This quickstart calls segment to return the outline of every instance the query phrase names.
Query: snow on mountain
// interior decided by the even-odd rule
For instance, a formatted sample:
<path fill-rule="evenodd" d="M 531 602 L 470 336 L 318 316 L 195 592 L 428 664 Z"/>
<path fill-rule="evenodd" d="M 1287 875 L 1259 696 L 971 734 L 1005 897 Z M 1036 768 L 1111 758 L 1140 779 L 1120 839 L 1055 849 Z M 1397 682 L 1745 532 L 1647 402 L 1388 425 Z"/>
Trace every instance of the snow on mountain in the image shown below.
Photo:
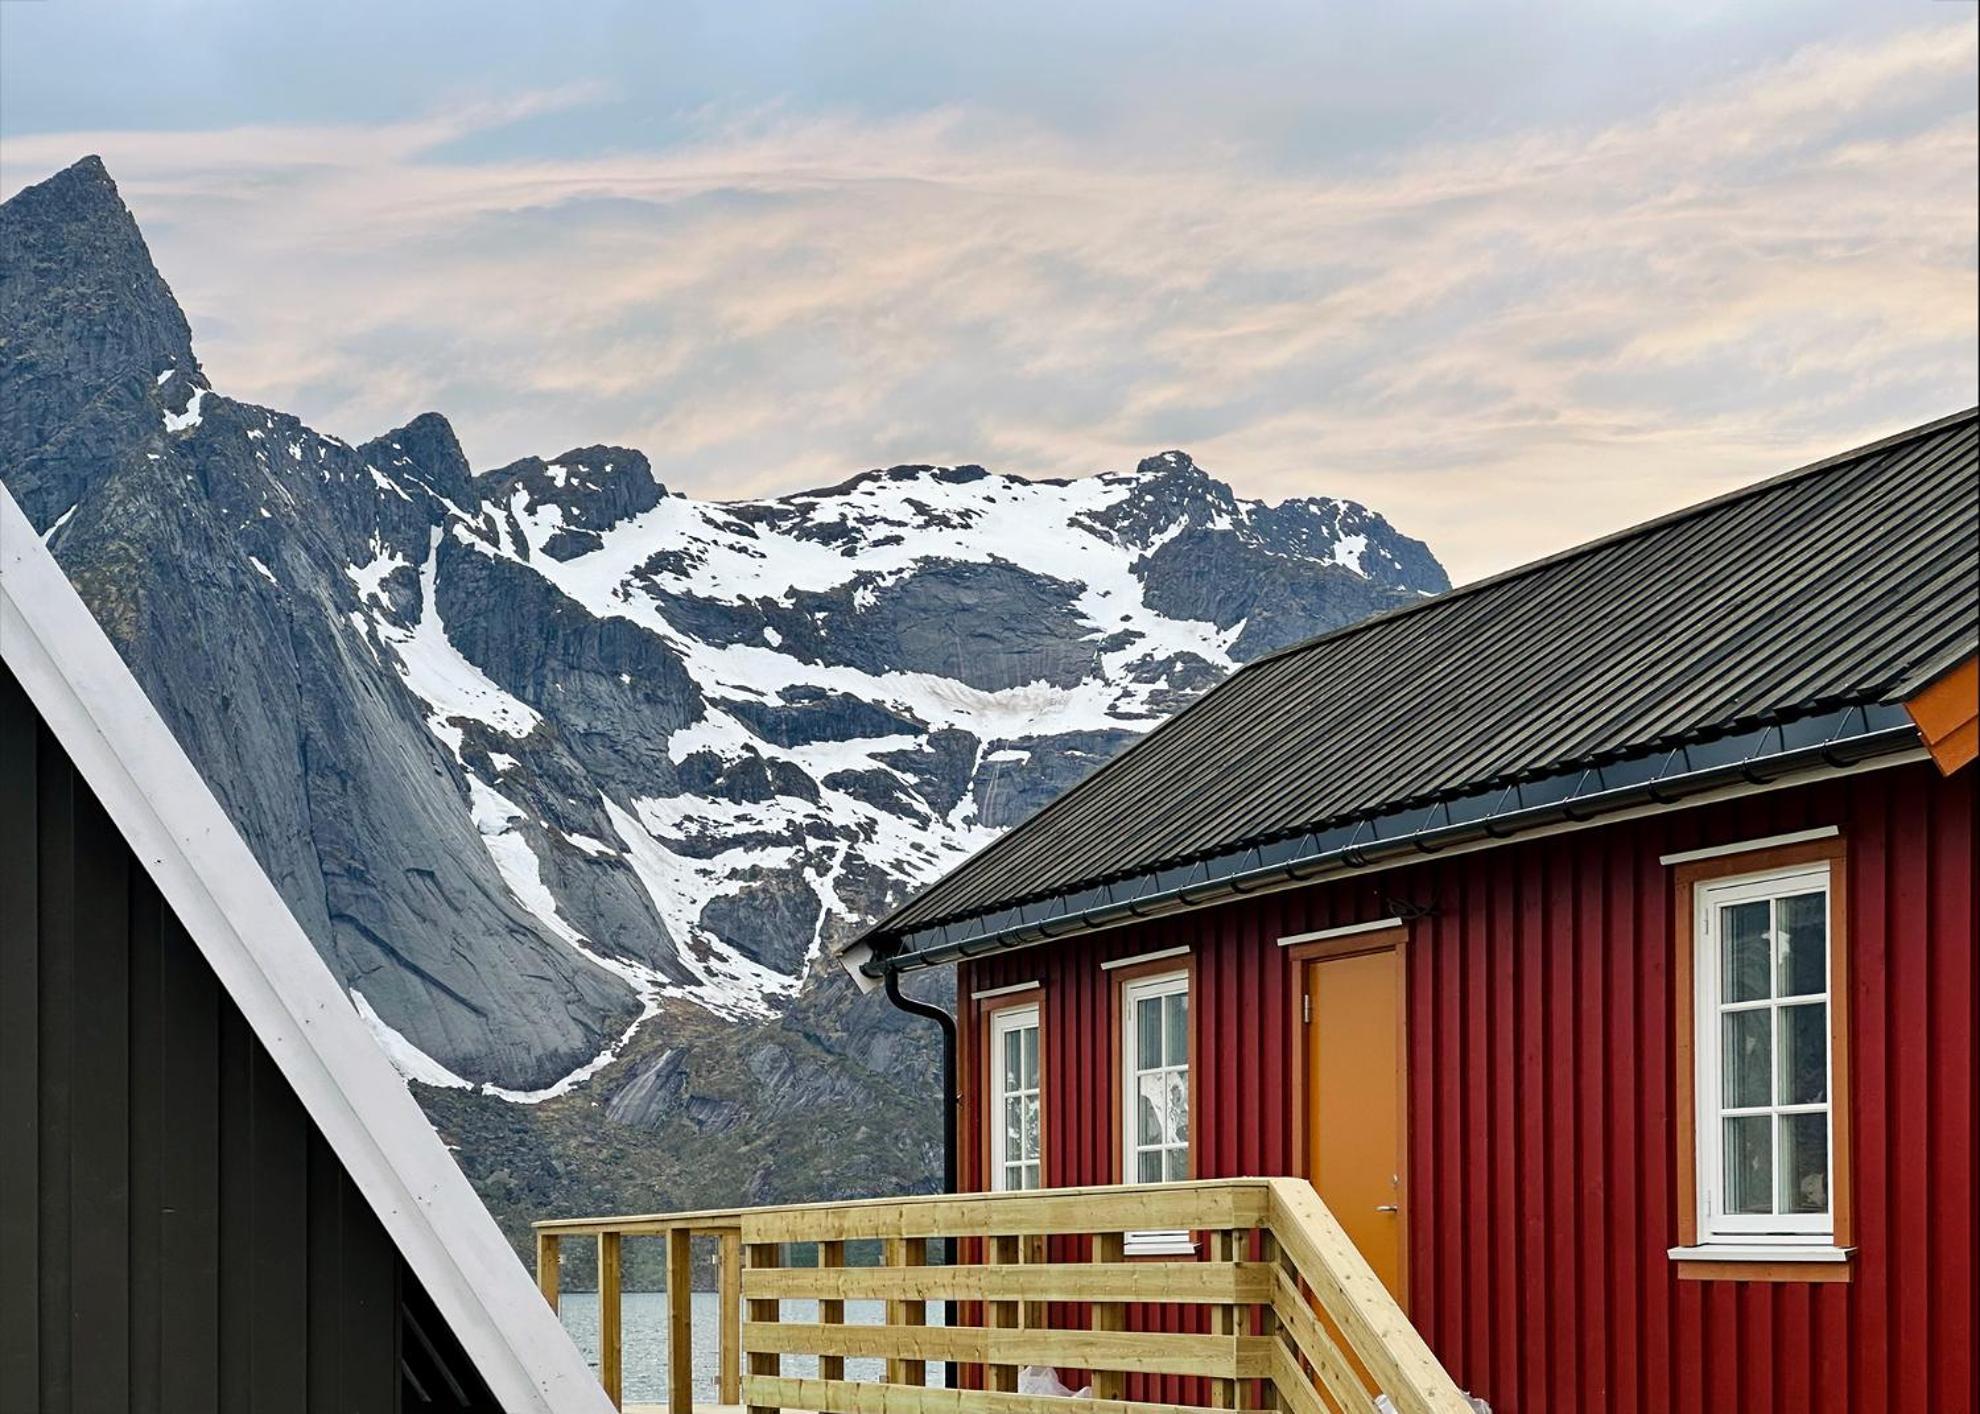
<path fill-rule="evenodd" d="M 1064 786 L 1240 663 L 1250 617 L 1188 590 L 1212 572 L 1203 554 L 1157 581 L 1164 550 L 1195 534 L 1220 553 L 1238 545 L 1336 589 L 1343 617 L 1438 584 L 1411 585 L 1407 557 L 1420 552 L 1359 505 L 1322 499 L 1275 507 L 1238 499 L 1178 451 L 1079 481 L 1034 481 L 975 468 L 895 467 L 819 491 L 750 502 L 709 502 L 663 492 L 638 453 L 596 447 L 475 477 L 473 502 L 442 501 L 418 565 L 373 541 L 370 558 L 343 568 L 362 605 L 350 621 L 368 650 L 390 654 L 432 734 L 463 770 L 470 816 L 512 895 L 548 932 L 633 987 L 648 1018 L 658 997 L 675 996 L 738 1019 L 764 1015 L 796 991 L 829 939 L 990 841 L 1050 788 Z M 442 563 L 496 562 L 598 622 L 619 621 L 648 635 L 682 666 L 697 702 L 657 745 L 674 771 L 595 794 L 598 824 L 578 832 L 554 823 L 576 802 L 541 800 L 535 744 L 583 723 L 557 708 L 558 682 L 541 708 L 512 694 L 448 632 L 439 580 Z M 639 960 L 598 952 L 583 929 L 583 901 L 562 899 L 540 852 L 625 868 L 637 879 L 687 981 Z M 432 485 L 406 457 L 363 469 L 382 497 Z M 561 1094 L 623 1045 L 623 1035 L 568 1076 L 515 1097 Z M 416 614 L 385 592 L 398 575 L 417 578 Z M 1012 801 L 1004 782 L 1021 772 L 1034 781 Z M 1387 582 L 1362 566 L 1374 550 Z"/>

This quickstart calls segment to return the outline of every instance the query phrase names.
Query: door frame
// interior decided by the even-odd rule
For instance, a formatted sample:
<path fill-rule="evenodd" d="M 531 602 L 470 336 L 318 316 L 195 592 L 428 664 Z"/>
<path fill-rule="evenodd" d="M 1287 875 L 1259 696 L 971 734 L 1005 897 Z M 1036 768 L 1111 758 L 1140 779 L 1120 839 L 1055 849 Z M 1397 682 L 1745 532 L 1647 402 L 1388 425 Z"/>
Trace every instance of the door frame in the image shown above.
<path fill-rule="evenodd" d="M 1308 1121 L 1307 1079 L 1312 1061 L 1308 1025 L 1302 1007 L 1314 963 L 1377 952 L 1393 952 L 1397 971 L 1396 1032 L 1398 1132 L 1398 1303 L 1406 1313 L 1410 1310 L 1411 1222 L 1409 1158 L 1411 1133 L 1410 1128 L 1408 1046 L 1408 924 L 1403 924 L 1338 936 L 1282 945 L 1292 982 L 1287 989 L 1288 1034 L 1295 1038 L 1290 1091 L 1293 1172 L 1313 1181 L 1312 1160 Z"/>

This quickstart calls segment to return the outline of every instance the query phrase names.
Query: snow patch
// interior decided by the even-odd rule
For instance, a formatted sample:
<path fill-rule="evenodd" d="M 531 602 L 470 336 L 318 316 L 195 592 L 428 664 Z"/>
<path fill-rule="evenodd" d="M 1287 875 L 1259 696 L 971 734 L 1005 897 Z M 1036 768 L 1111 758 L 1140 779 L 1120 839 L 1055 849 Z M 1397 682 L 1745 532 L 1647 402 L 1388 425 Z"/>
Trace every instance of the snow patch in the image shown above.
<path fill-rule="evenodd" d="M 439 1088 L 473 1089 L 473 1085 L 415 1046 L 408 1038 L 384 1021 L 356 987 L 347 988 L 352 1003 L 386 1057 L 403 1078 Z"/>
<path fill-rule="evenodd" d="M 428 726 L 458 757 L 463 736 L 454 719 L 464 718 L 480 722 L 518 740 L 529 735 L 541 721 L 540 714 L 494 682 L 451 643 L 437 609 L 435 595 L 440 528 L 431 532 L 428 555 L 421 569 L 422 617 L 408 631 L 381 616 L 373 620 L 379 636 L 392 648 L 400 661 L 400 675 L 410 690 L 430 707 Z M 371 583 L 380 561 L 348 571 L 361 587 Z"/>
<path fill-rule="evenodd" d="M 175 434 L 189 430 L 200 425 L 202 421 L 202 404 L 207 390 L 195 386 L 186 409 L 181 413 L 174 413 L 168 409 L 163 412 L 163 424 L 166 432 Z"/>

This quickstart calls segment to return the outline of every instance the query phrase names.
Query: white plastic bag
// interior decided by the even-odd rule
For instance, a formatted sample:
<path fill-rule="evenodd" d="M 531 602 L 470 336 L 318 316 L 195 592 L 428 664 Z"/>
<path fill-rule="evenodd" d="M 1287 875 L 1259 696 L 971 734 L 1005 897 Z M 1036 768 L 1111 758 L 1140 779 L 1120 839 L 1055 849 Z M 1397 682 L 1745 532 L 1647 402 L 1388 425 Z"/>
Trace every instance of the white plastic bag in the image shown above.
<path fill-rule="evenodd" d="M 1490 1407 L 1484 1400 L 1471 1396 L 1467 1392 L 1464 1396 L 1475 1414 L 1491 1414 Z M 1396 1414 L 1395 1406 L 1386 1394 L 1377 1396 L 1375 1404 L 1378 1414 Z"/>
<path fill-rule="evenodd" d="M 1093 1393 L 1090 1385 L 1074 1392 L 1061 1381 L 1055 1368 L 1024 1365 L 1019 1371 L 1017 1392 L 1021 1394 L 1090 1399 Z"/>

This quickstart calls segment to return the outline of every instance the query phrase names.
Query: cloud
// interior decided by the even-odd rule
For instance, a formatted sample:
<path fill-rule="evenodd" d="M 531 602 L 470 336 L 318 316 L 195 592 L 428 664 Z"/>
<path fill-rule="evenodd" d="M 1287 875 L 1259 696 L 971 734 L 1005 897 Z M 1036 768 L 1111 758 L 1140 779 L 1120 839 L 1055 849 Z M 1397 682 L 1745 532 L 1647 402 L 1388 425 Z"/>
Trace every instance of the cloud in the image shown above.
<path fill-rule="evenodd" d="M 1363 169 L 1289 169 L 1208 137 L 1147 148 L 1073 141 L 959 107 L 885 119 L 766 111 L 696 124 L 688 140 L 567 160 L 462 157 L 463 140 L 602 96 L 583 87 L 447 108 L 410 122 L 10 138 L 0 174 L 8 191 L 91 150 L 103 152 L 189 313 L 215 384 L 359 439 L 433 405 L 453 416 L 478 465 L 604 439 L 642 446 L 672 484 L 712 495 L 784 490 L 895 460 L 973 460 L 1032 474 L 1084 474 L 1180 444 L 1253 495 L 1354 494 L 1433 543 L 1460 578 L 1486 572 L 1971 400 L 1976 371 L 1975 26 L 1962 18 L 1863 44 L 1814 47 L 1621 121 L 1417 145 Z"/>

